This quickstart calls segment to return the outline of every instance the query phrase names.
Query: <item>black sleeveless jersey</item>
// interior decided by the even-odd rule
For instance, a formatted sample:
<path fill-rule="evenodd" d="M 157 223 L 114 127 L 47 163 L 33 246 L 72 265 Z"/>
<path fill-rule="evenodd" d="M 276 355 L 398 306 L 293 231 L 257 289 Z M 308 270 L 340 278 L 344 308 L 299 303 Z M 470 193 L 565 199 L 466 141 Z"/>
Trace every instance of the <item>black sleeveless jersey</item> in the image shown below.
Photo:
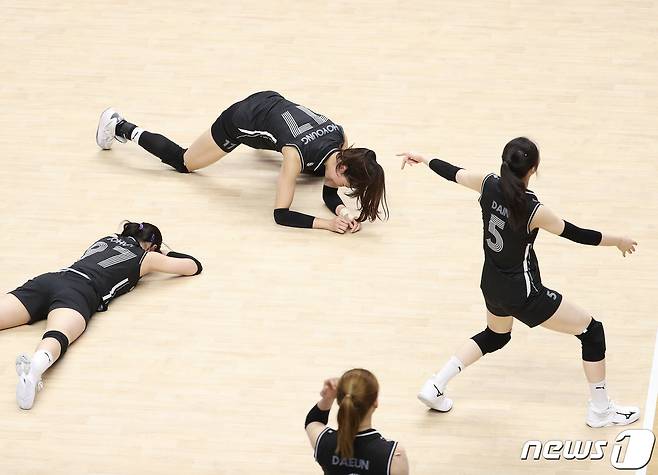
<path fill-rule="evenodd" d="M 284 146 L 296 147 L 301 160 L 302 173 L 324 177 L 324 162 L 333 153 L 341 149 L 344 141 L 343 129 L 325 116 L 318 114 L 303 106 L 292 102 L 273 91 L 265 91 L 254 94 L 240 103 L 233 118 L 234 125 L 237 129 L 237 139 L 252 147 L 273 150 L 280 152 Z M 254 143 L 253 138 L 259 139 Z"/>
<path fill-rule="evenodd" d="M 341 458 L 336 452 L 338 436 L 338 432 L 328 427 L 319 434 L 315 450 L 315 458 L 322 468 L 325 475 L 386 475 L 390 474 L 392 460 L 397 446 L 397 442 L 384 439 L 377 430 L 371 429 L 360 432 L 356 435 L 354 446 L 354 456 L 350 458 Z"/>
<path fill-rule="evenodd" d="M 529 226 L 541 203 L 531 190 L 526 190 L 527 212 L 527 223 L 520 229 L 514 230 L 509 222 L 509 213 L 500 184 L 500 177 L 494 174 L 488 174 L 483 181 L 480 201 L 483 223 L 483 245 L 485 260 L 482 273 L 481 288 L 487 301 L 509 307 L 522 306 L 528 298 L 538 293 L 541 288 L 541 280 L 537 258 L 533 248 L 534 242 L 538 234 L 538 228 L 531 232 Z"/>
<path fill-rule="evenodd" d="M 98 311 L 106 311 L 109 303 L 113 298 L 126 293 L 133 289 L 140 278 L 140 270 L 141 264 L 147 252 L 143 250 L 135 238 L 112 235 L 99 240 L 90 247 L 77 262 L 70 266 L 67 270 L 77 273 L 89 279 L 101 301 Z"/>

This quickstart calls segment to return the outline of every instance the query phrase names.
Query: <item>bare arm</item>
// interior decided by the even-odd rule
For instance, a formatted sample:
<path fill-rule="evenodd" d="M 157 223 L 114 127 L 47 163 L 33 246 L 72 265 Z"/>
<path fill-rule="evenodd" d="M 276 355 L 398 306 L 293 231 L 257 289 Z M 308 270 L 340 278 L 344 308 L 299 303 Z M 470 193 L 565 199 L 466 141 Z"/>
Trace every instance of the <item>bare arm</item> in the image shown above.
<path fill-rule="evenodd" d="M 199 271 L 197 264 L 194 260 L 185 258 L 176 258 L 165 255 L 158 252 L 148 252 L 142 262 L 140 270 L 140 277 L 152 272 L 158 272 L 188 276 L 197 274 Z"/>
<path fill-rule="evenodd" d="M 603 246 L 616 246 L 622 253 L 625 258 L 626 253 L 632 254 L 635 250 L 637 242 L 629 238 L 591 230 L 579 228 L 567 222 L 546 206 L 540 205 L 530 223 L 530 229 L 533 230 L 539 228 L 543 229 L 553 234 L 584 244 Z M 600 240 L 596 238 L 600 234 Z"/>
<path fill-rule="evenodd" d="M 444 178 L 480 193 L 482 187 L 482 183 L 486 175 L 482 173 L 469 171 L 455 166 L 438 159 L 430 159 L 415 153 L 406 152 L 397 155 L 403 157 L 402 170 L 407 163 L 412 166 L 421 163 L 428 165 L 431 169 Z"/>
<path fill-rule="evenodd" d="M 409 475 L 409 465 L 407 456 L 406 451 L 402 446 L 398 444 L 395 450 L 391 465 L 391 475 Z"/>

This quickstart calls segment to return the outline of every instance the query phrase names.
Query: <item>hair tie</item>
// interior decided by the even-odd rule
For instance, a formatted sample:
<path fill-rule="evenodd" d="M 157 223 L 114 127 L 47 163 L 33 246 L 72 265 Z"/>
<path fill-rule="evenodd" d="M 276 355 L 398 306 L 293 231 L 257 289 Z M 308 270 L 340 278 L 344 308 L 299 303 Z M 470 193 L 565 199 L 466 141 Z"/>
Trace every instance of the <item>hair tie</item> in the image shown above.
<path fill-rule="evenodd" d="M 144 225 L 142 224 L 144 223 L 140 223 L 139 228 L 140 231 L 143 230 Z"/>

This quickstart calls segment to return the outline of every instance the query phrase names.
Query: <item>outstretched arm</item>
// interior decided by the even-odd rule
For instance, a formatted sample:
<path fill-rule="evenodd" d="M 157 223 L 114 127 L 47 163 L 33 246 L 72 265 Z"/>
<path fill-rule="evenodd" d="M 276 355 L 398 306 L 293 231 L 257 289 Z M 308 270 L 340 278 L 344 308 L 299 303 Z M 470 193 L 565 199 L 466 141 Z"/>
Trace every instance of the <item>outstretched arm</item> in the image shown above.
<path fill-rule="evenodd" d="M 530 229 L 540 228 L 554 234 L 584 245 L 603 246 L 616 246 L 622 253 L 625 258 L 626 253 L 632 254 L 635 250 L 637 242 L 629 238 L 578 227 L 569 222 L 564 220 L 551 210 L 545 206 L 541 204 L 530 223 Z"/>
<path fill-rule="evenodd" d="M 419 154 L 408 152 L 397 154 L 403 158 L 401 170 L 407 164 L 411 166 L 421 163 L 425 164 L 436 173 L 445 179 L 456 183 L 480 193 L 483 180 L 486 175 L 478 172 L 468 171 L 462 168 L 453 165 L 437 158 L 429 159 Z"/>
<path fill-rule="evenodd" d="M 313 406 L 307 415 L 305 422 L 305 429 L 312 448 L 316 447 L 319 436 L 326 427 L 328 420 L 330 410 L 336 397 L 337 391 L 338 378 L 332 378 L 324 381 L 323 387 L 321 391 L 321 400 L 314 406 Z"/>
<path fill-rule="evenodd" d="M 142 262 L 140 270 L 140 277 L 152 272 L 160 272 L 188 276 L 197 275 L 202 272 L 202 265 L 197 259 L 189 255 L 175 252 L 170 250 L 166 255 L 158 252 L 148 252 Z"/>

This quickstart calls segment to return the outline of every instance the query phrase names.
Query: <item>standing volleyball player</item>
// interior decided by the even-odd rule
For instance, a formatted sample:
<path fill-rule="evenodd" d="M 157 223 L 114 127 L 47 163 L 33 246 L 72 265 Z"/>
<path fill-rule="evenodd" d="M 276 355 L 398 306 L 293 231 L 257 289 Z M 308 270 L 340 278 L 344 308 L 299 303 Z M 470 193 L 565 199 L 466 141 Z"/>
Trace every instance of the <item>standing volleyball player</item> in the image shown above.
<path fill-rule="evenodd" d="M 184 149 L 164 136 L 146 131 L 127 121 L 111 107 L 101 114 L 96 136 L 97 144 L 103 149 L 110 149 L 114 140 L 125 142 L 130 139 L 181 173 L 194 171 L 216 162 L 241 144 L 257 149 L 276 150 L 284 156 L 278 182 L 274 213 L 276 223 L 286 226 L 329 230 L 341 234 L 349 230 L 353 232 L 359 231 L 361 222 L 381 217 L 380 204 L 383 208 L 383 216 L 388 216 L 385 193 L 385 180 L 383 168 L 377 163 L 375 152 L 369 149 L 349 147 L 343 128 L 326 117 L 290 101 L 272 90 L 256 93 L 232 105 L 222 113 L 209 130 L 205 131 L 188 149 Z M 291 210 L 297 178 L 301 173 L 324 177 L 323 200 L 337 218 L 326 220 Z M 360 214 L 354 218 L 337 193 L 340 186 L 352 188 L 348 195 L 356 199 L 360 208 Z"/>
<path fill-rule="evenodd" d="M 309 412 L 306 418 L 305 427 L 310 443 L 314 450 L 314 457 L 326 475 L 405 475 L 409 473 L 408 461 L 404 450 L 397 442 L 384 439 L 379 432 L 372 428 L 372 416 L 378 405 L 378 394 L 379 386 L 374 374 L 364 369 L 352 369 L 343 374 L 340 379 L 335 378 L 326 380 L 320 393 L 322 398 Z M 338 431 L 327 426 L 330 410 L 336 398 L 339 408 L 337 417 Z"/>
<path fill-rule="evenodd" d="M 639 419 L 639 407 L 617 405 L 609 399 L 606 386 L 605 339 L 603 325 L 588 313 L 563 297 L 560 293 L 543 286 L 533 245 L 540 228 L 580 244 L 599 246 L 616 246 L 624 255 L 634 253 L 637 243 L 631 239 L 580 228 L 562 219 L 539 201 L 536 195 L 527 188 L 531 177 L 537 170 L 540 160 L 538 148 L 530 139 L 521 137 L 510 141 L 503 150 L 500 176 L 470 172 L 438 159 L 429 160 L 419 154 L 403 153 L 402 169 L 407 164 L 426 163 L 435 172 L 444 178 L 481 193 L 480 200 L 484 228 L 483 245 L 485 257 L 481 281 L 481 287 L 487 309 L 487 327 L 462 345 L 442 369 L 426 382 L 417 397 L 433 410 L 446 411 L 451 409 L 452 401 L 445 396 L 445 389 L 451 379 L 485 354 L 499 350 L 509 342 L 514 317 L 530 327 L 541 325 L 548 329 L 576 336 L 581 342 L 584 371 L 589 383 L 591 395 L 586 422 L 591 427 L 629 424 Z"/>
<path fill-rule="evenodd" d="M 18 406 L 23 409 L 32 409 L 36 393 L 43 387 L 41 380 L 43 373 L 56 361 L 66 353 L 67 349 L 84 331 L 93 314 L 98 311 L 106 311 L 111 300 L 134 289 L 141 277 L 152 272 L 161 272 L 188 276 L 199 274 L 202 270 L 200 262 L 191 256 L 171 251 L 165 255 L 161 253 L 162 236 L 160 230 L 153 224 L 127 222 L 121 234 L 108 236 L 98 240 L 70 267 L 36 277 L 10 293 L 0 297 L 0 330 L 36 322 L 47 318 L 47 330 L 33 356 L 19 355 L 16 361 L 18 380 L 16 393 Z"/>

